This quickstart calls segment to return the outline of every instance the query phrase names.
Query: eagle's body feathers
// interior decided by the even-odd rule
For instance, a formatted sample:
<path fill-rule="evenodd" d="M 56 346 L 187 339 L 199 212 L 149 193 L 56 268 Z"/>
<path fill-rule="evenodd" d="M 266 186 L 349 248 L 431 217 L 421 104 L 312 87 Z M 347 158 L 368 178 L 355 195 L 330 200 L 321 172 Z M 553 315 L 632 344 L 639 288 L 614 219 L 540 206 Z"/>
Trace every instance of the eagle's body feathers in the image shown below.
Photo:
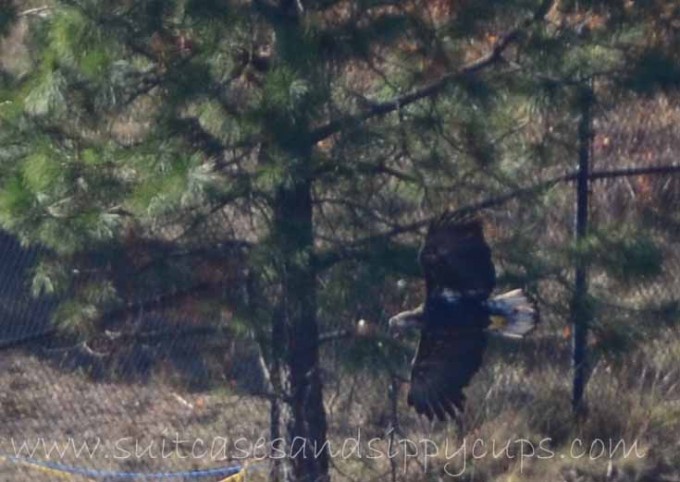
<path fill-rule="evenodd" d="M 491 251 L 484 238 L 481 221 L 470 216 L 458 217 L 447 212 L 435 220 L 430 226 L 419 257 L 426 283 L 426 300 L 421 306 L 394 316 L 390 321 L 390 329 L 420 328 L 420 341 L 412 365 L 411 384 L 407 402 L 420 414 L 444 420 L 463 410 L 464 397 L 463 389 L 480 368 L 487 343 L 487 333 L 492 332 L 511 337 L 520 337 L 532 330 L 537 321 L 537 311 L 520 290 L 514 290 L 489 299 L 495 285 L 495 271 L 491 258 Z"/>

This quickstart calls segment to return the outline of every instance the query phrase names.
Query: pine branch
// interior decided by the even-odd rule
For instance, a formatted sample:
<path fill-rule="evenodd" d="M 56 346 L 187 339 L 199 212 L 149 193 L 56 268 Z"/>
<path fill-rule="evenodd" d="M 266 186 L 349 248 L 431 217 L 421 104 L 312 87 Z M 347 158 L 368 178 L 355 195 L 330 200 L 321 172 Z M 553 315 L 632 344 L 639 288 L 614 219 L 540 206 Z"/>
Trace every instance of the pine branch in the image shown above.
<path fill-rule="evenodd" d="M 423 219 L 411 223 L 396 227 L 381 233 L 363 238 L 338 248 L 319 253 L 316 258 L 316 270 L 322 271 L 331 267 L 336 263 L 352 259 L 366 259 L 374 251 L 371 247 L 376 245 L 382 246 L 398 235 L 417 232 L 431 223 L 441 213 L 436 213 Z M 534 196 L 553 187 L 557 184 L 575 181 L 578 176 L 578 171 L 571 171 L 525 187 L 518 188 L 502 194 L 489 197 L 479 202 L 470 204 L 457 209 L 452 213 L 475 211 L 501 205 L 513 199 L 529 196 Z M 589 180 L 594 180 L 621 177 L 680 173 L 680 164 L 670 164 L 672 165 L 627 168 L 593 171 L 588 174 Z"/>
<path fill-rule="evenodd" d="M 328 163 L 318 168 L 314 171 L 315 176 L 320 176 L 332 172 L 334 176 L 345 175 L 350 179 L 358 173 L 370 175 L 378 175 L 382 174 L 393 177 L 401 181 L 414 183 L 420 181 L 417 177 L 387 165 L 387 159 L 393 155 L 394 150 L 378 159 L 373 159 L 373 162 L 354 161 L 350 166 L 339 165 L 338 163 Z"/>
<path fill-rule="evenodd" d="M 463 66 L 457 71 L 445 74 L 438 79 L 409 93 L 403 94 L 385 102 L 374 103 L 364 112 L 332 121 L 314 130 L 309 137 L 312 145 L 338 132 L 348 125 L 356 125 L 372 118 L 382 116 L 395 111 L 420 100 L 430 98 L 439 94 L 452 82 L 464 79 L 475 75 L 499 62 L 507 48 L 519 40 L 526 29 L 536 22 L 542 20 L 551 7 L 555 0 L 545 0 L 534 14 L 520 25 L 500 37 L 490 52 L 478 59 Z"/>

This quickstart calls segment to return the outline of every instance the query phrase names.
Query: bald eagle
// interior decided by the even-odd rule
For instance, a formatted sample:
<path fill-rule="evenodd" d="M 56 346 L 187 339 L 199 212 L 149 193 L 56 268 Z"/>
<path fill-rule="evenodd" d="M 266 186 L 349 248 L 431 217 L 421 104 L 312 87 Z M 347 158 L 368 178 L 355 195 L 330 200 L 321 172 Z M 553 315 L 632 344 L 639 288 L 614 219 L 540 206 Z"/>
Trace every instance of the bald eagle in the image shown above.
<path fill-rule="evenodd" d="M 456 419 L 457 414 L 462 413 L 465 398 L 462 390 L 480 368 L 487 343 L 487 334 L 491 331 L 510 337 L 522 337 L 534 328 L 538 320 L 538 312 L 522 291 L 518 289 L 490 298 L 496 282 L 496 276 L 490 249 L 485 240 L 481 220 L 473 214 L 458 214 L 447 211 L 430 223 L 424 243 L 419 253 L 419 261 L 425 278 L 426 296 L 424 303 L 414 309 L 397 314 L 389 320 L 390 331 L 395 332 L 416 328 L 420 330 L 420 340 L 412 365 L 410 389 L 407 402 L 420 414 L 432 420 L 435 415 L 439 420 Z"/>

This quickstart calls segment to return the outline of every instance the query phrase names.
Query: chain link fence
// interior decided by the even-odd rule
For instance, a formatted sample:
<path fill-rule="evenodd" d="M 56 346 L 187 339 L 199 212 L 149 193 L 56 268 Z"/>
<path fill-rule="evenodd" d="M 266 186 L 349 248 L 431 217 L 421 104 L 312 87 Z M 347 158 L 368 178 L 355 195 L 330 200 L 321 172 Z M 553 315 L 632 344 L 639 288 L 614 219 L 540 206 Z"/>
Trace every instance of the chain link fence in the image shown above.
<path fill-rule="evenodd" d="M 363 458 L 360 470 L 355 457 L 335 457 L 334 465 L 347 480 L 444 480 L 457 477 L 463 480 L 503 480 L 510 474 L 519 474 L 517 445 L 506 455 L 476 458 L 471 451 L 476 440 L 486 444 L 528 440 L 534 451 L 542 439 L 553 447 L 550 468 L 527 468 L 523 480 L 657 480 L 676 474 L 677 466 L 666 458 L 677 442 L 670 433 L 677 425 L 680 379 L 676 366 L 680 355 L 680 219 L 677 208 L 680 204 L 680 166 L 643 166 L 619 170 L 594 169 L 589 185 L 589 234 L 582 246 L 574 245 L 575 175 L 568 174 L 538 190 L 519 190 L 518 196 L 497 204 L 485 203 L 486 229 L 500 276 L 498 291 L 522 286 L 535 298 L 541 313 L 541 324 L 531 336 L 521 341 L 492 340 L 483 367 L 466 390 L 468 397 L 463 423 L 465 439 L 453 423 L 428 422 L 415 416 L 405 404 L 409 361 L 414 351 L 385 353 L 401 369 L 380 371 L 380 362 L 364 354 L 358 370 L 336 371 L 337 362 L 329 363 L 327 385 L 332 436 L 369 439 L 380 438 L 379 453 L 388 454 L 393 443 L 394 457 Z M 586 386 L 584 414 L 574 415 L 571 405 L 573 382 L 573 335 L 572 320 L 575 262 L 585 258 L 588 272 L 587 300 L 589 319 L 586 346 Z M 654 455 L 638 465 L 617 453 L 581 466 L 566 465 L 556 448 L 572 442 L 641 444 Z M 396 309 L 418 304 L 408 293 Z M 388 295 L 377 303 L 395 303 Z M 398 394 L 394 397 L 391 390 L 396 383 Z"/>
<path fill-rule="evenodd" d="M 680 315 L 680 168 L 643 162 L 639 171 L 615 171 L 608 147 L 616 138 L 595 132 L 595 166 L 589 185 L 589 234 L 584 245 L 574 246 L 575 175 L 566 175 L 540 189 L 524 190 L 486 207 L 487 230 L 499 273 L 499 289 L 523 286 L 537 301 L 543 321 L 533 336 L 518 342 L 492 340 L 483 368 L 467 390 L 468 402 L 461 426 L 419 420 L 405 405 L 405 382 L 413 344 L 391 344 L 389 340 L 336 338 L 322 344 L 322 361 L 334 476 L 338 480 L 441 480 L 456 474 L 466 480 L 491 480 L 522 472 L 530 480 L 661 480 L 678 472 L 666 448 L 678 446 L 672 435 L 678 426 L 680 336 L 677 329 Z M 0 374 L 3 388 L 0 399 L 1 480 L 118 480 L 109 472 L 175 474 L 179 480 L 220 480 L 247 460 L 266 459 L 270 417 L 269 399 L 262 395 L 262 361 L 255 341 L 236 330 L 215 330 L 181 314 L 138 313 L 133 324 L 148 327 L 146 338 L 100 340 L 100 345 L 66 344 L 55 334 L 48 320 L 56 302 L 30 296 L 30 269 L 39 253 L 22 247 L 11 236 L 0 235 Z M 518 463 L 516 445 L 507 456 L 478 458 L 459 451 L 467 439 L 506 442 L 522 438 L 536 444 L 547 438 L 557 448 L 577 436 L 584 440 L 613 439 L 639 443 L 654 454 L 638 464 L 617 456 L 599 464 L 573 466 L 554 460 L 549 469 L 536 457 Z M 579 258 L 587 260 L 590 321 L 587 340 L 588 361 L 585 417 L 575 420 L 570 405 L 572 378 L 571 317 L 575 261 Z M 391 288 L 384 288 L 373 304 L 392 307 L 417 301 Z M 20 463 L 7 457 L 10 453 L 42 461 L 54 460 L 83 470 L 71 474 L 60 466 Z M 662 161 L 676 147 L 666 138 Z M 265 480 L 266 470 L 250 474 L 248 480 Z M 387 311 L 373 315 L 385 319 Z"/>

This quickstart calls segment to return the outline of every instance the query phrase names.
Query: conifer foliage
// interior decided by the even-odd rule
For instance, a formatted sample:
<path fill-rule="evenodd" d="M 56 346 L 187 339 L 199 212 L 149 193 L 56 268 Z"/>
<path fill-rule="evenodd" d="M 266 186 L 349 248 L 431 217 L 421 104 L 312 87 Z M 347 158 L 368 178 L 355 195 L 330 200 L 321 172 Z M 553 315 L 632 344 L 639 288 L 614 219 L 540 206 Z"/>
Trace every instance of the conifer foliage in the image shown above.
<path fill-rule="evenodd" d="M 293 0 L 53 0 L 37 13 L 20 10 L 19 2 L 0 1 L 0 34 L 21 45 L 22 59 L 0 63 L 0 224 L 25 244 L 45 247 L 45 253 L 33 276 L 35 294 L 52 294 L 62 300 L 54 316 L 57 327 L 86 337 L 133 309 L 199 306 L 202 316 L 218 319 L 225 305 L 263 343 L 273 389 L 289 404 L 287 436 L 322 448 L 326 438 L 318 339 L 320 322 L 337 317 L 340 301 L 379 317 L 381 308 L 347 286 L 370 290 L 394 276 L 416 275 L 414 234 L 441 208 L 461 206 L 533 180 L 537 169 L 557 173 L 573 163 L 574 86 L 595 79 L 613 92 L 673 89 L 679 85 L 676 2 L 562 2 L 519 0 L 506 2 Z M 326 480 L 330 462 L 322 449 L 316 457 L 295 457 L 293 471 L 298 480 Z"/>

